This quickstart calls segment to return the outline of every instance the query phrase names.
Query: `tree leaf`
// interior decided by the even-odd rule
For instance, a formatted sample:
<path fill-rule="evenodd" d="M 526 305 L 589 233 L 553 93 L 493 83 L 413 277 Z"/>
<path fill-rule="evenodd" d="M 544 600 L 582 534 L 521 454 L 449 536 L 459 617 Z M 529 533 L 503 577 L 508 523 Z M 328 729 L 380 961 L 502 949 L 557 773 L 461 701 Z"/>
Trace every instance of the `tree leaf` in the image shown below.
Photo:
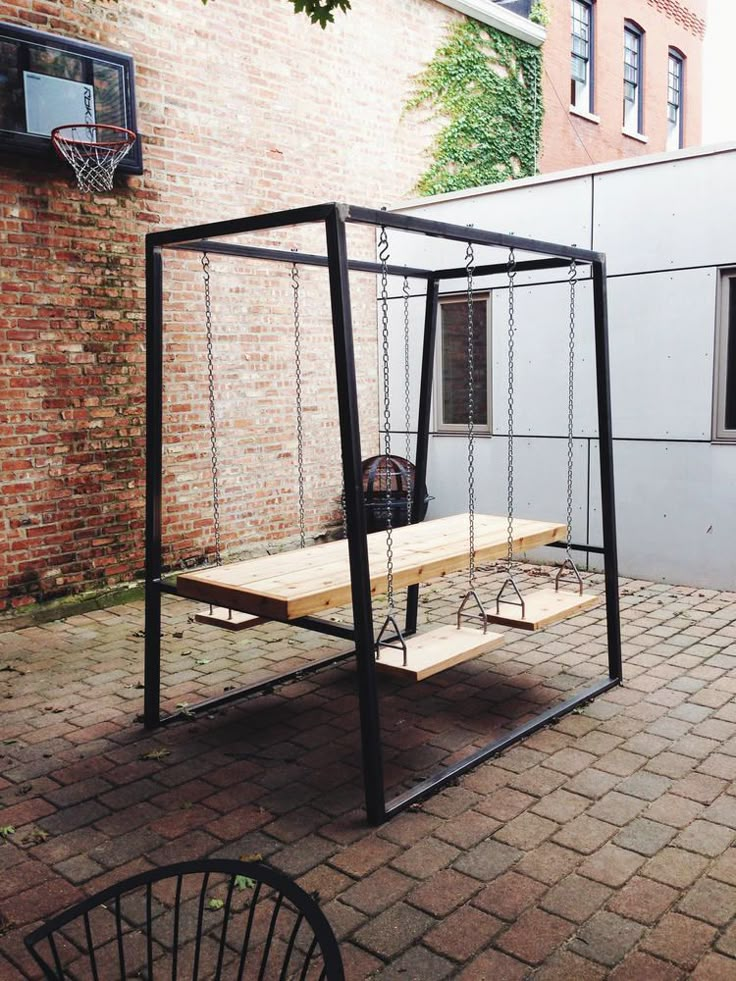
<path fill-rule="evenodd" d="M 295 13 L 305 13 L 312 23 L 319 24 L 323 30 L 328 23 L 334 23 L 334 10 L 345 12 L 351 8 L 351 0 L 290 0 L 294 8 Z"/>

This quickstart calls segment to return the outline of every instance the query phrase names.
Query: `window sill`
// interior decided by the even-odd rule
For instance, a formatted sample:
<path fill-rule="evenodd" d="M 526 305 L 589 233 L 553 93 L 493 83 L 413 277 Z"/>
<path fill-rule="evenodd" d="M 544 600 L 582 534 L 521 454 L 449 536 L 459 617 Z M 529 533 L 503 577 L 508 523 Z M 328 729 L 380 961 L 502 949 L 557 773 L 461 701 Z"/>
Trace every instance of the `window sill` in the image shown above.
<path fill-rule="evenodd" d="M 469 17 L 526 42 L 536 47 L 540 47 L 546 39 L 547 31 L 542 25 L 532 22 L 527 17 L 514 13 L 487 0 L 438 0 L 444 5 L 462 13 Z"/>
<path fill-rule="evenodd" d="M 626 129 L 627 128 L 622 128 L 622 134 L 627 137 L 635 140 L 644 144 L 648 144 L 649 140 L 648 137 L 640 133 Z"/>
<path fill-rule="evenodd" d="M 601 118 L 597 115 L 583 110 L 570 104 L 569 111 L 570 113 L 578 117 L 599 125 Z"/>

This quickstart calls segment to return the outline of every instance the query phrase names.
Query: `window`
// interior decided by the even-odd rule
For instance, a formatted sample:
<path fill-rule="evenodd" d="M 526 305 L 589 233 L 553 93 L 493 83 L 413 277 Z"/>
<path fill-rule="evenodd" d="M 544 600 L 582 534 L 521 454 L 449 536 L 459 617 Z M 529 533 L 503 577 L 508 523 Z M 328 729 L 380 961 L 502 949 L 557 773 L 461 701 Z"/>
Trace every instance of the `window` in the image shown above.
<path fill-rule="evenodd" d="M 624 29 L 624 81 L 623 104 L 623 126 L 626 131 L 639 134 L 643 133 L 642 92 L 642 58 L 643 36 L 641 31 L 632 24 L 627 24 Z"/>
<path fill-rule="evenodd" d="M 682 55 L 670 48 L 668 58 L 667 109 L 667 136 L 666 149 L 671 150 L 681 148 L 683 144 L 683 118 L 682 114 L 683 96 L 683 71 L 684 65 Z"/>
<path fill-rule="evenodd" d="M 468 419 L 468 388 L 467 355 L 468 328 L 467 321 L 467 302 L 464 296 L 441 299 L 439 307 L 438 376 L 436 409 L 437 413 L 437 430 L 445 432 L 466 432 Z M 490 296 L 486 294 L 474 296 L 473 309 L 474 364 L 474 424 L 477 431 L 490 432 L 489 362 L 490 358 L 489 328 L 490 320 Z"/>
<path fill-rule="evenodd" d="M 571 105 L 576 108 L 585 112 L 593 113 L 593 93 L 592 70 L 593 66 L 592 27 L 592 4 L 587 0 L 571 0 Z"/>
<path fill-rule="evenodd" d="M 722 272 L 720 284 L 720 301 L 716 340 L 714 410 L 713 439 L 736 441 L 736 268 Z"/>

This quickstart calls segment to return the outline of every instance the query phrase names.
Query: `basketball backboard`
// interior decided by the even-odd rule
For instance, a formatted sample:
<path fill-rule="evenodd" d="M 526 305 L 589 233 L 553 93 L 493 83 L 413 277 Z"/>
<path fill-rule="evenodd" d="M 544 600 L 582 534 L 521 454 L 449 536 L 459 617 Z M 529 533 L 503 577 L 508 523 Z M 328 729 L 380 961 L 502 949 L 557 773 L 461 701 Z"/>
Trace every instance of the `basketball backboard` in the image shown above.
<path fill-rule="evenodd" d="M 52 157 L 50 133 L 57 126 L 83 123 L 124 127 L 137 133 L 135 113 L 134 66 L 130 56 L 78 41 L 8 24 L 0 24 L 0 154 Z M 118 168 L 122 172 L 142 174 L 141 142 L 139 138 Z"/>

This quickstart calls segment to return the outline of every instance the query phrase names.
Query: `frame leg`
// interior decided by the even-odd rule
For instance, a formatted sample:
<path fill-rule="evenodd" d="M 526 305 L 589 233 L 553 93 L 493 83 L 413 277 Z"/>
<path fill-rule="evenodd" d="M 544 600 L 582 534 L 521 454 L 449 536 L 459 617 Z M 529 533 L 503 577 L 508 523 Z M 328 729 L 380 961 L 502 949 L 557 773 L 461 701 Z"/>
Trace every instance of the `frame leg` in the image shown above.
<path fill-rule="evenodd" d="M 612 422 L 610 388 L 610 376 L 605 261 L 596 261 L 592 265 L 594 300 L 596 375 L 597 385 L 602 517 L 602 530 L 603 534 L 609 675 L 620 683 L 623 679 L 618 572 L 613 461 Z"/>
<path fill-rule="evenodd" d="M 160 634 L 161 630 L 161 594 L 155 583 L 147 583 L 145 591 L 144 658 L 144 722 L 146 729 L 155 728 L 160 724 L 161 654 Z"/>
<path fill-rule="evenodd" d="M 370 577 L 363 496 L 358 403 L 348 273 L 348 257 L 344 215 L 337 204 L 326 222 L 326 229 L 338 403 L 345 498 L 359 697 L 363 772 L 367 816 L 370 823 L 376 825 L 385 821 L 385 792 L 383 779 L 382 750 L 377 683 L 374 653 L 374 636 Z"/>
<path fill-rule="evenodd" d="M 163 382 L 163 263 L 160 250 L 153 249 L 147 239 L 146 250 L 146 464 L 145 574 L 144 723 L 148 729 L 160 724 L 160 655 L 162 542 L 161 517 L 162 504 Z"/>

